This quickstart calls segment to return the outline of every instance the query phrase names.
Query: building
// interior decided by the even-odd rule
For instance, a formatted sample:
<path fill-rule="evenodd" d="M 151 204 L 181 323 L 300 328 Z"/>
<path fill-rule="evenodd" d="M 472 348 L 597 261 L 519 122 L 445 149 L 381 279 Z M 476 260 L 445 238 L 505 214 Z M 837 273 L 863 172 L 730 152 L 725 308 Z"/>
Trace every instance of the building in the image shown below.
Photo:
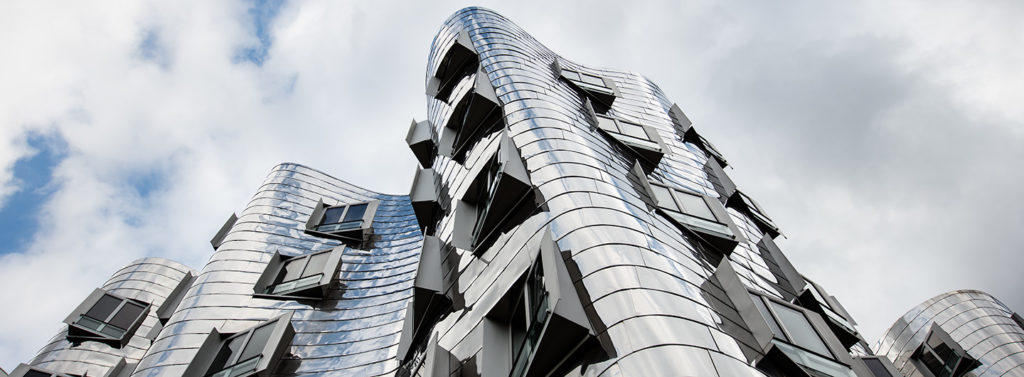
<path fill-rule="evenodd" d="M 365 190 L 304 166 L 286 163 L 274 168 L 245 211 L 230 217 L 211 242 L 215 252 L 200 272 L 164 259 L 143 259 L 119 271 L 66 318 L 66 325 L 34 359 L 11 373 L 15 376 L 71 375 L 108 376 L 297 376 L 301 375 L 494 376 L 586 375 L 591 376 L 898 376 L 887 358 L 872 355 L 849 314 L 833 296 L 793 268 L 774 240 L 781 232 L 764 209 L 725 174 L 726 159 L 654 83 L 634 73 L 586 67 L 557 55 L 504 17 L 483 8 L 466 8 L 449 17 L 433 41 L 425 78 L 428 119 L 412 122 L 406 138 L 420 164 L 409 195 L 386 195 Z"/>
<path fill-rule="evenodd" d="M 993 296 L 983 292 L 971 290 L 959 290 L 938 295 L 911 309 L 888 329 L 874 349 L 880 354 L 886 355 L 906 377 L 926 376 L 1024 376 L 1024 323 L 1019 315 L 1008 308 Z"/>

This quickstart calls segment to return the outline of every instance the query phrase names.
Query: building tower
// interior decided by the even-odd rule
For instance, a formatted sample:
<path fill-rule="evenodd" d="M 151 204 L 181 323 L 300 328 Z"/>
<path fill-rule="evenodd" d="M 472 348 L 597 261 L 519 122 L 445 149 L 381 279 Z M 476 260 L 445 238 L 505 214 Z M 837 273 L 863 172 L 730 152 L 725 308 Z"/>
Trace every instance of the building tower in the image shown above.
<path fill-rule="evenodd" d="M 276 166 L 245 210 L 230 217 L 211 242 L 215 253 L 199 272 L 169 261 L 149 259 L 133 263 L 89 297 L 66 319 L 67 325 L 36 358 L 11 373 L 15 376 L 73 375 L 106 376 L 475 376 L 799 376 L 874 377 L 899 375 L 885 357 L 872 356 L 849 314 L 834 297 L 794 269 L 773 240 L 781 233 L 764 209 L 726 175 L 727 160 L 654 83 L 634 73 L 586 67 L 555 54 L 498 13 L 475 7 L 460 10 L 445 22 L 432 44 L 425 77 L 428 118 L 412 123 L 406 138 L 419 163 L 409 195 L 387 195 L 368 191 L 299 164 Z"/>
<path fill-rule="evenodd" d="M 1019 315 L 1015 313 L 994 297 L 986 293 L 973 290 L 959 290 L 938 295 L 911 309 L 887 330 L 875 348 L 878 353 L 887 356 L 906 377 L 959 376 L 1024 376 L 1024 323 Z"/>

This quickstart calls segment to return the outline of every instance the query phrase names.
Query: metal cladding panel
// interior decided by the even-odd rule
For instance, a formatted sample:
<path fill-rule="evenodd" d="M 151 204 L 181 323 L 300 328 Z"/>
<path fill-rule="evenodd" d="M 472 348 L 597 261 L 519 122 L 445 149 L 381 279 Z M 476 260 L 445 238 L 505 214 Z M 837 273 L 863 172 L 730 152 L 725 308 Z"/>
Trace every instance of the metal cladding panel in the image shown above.
<path fill-rule="evenodd" d="M 412 293 L 422 237 L 408 196 L 379 194 L 352 185 L 307 167 L 285 163 L 274 168 L 217 250 L 184 297 L 179 308 L 138 365 L 133 376 L 173 376 L 181 374 L 211 329 L 226 333 L 241 331 L 290 309 L 294 311 L 292 322 L 295 333 L 275 374 L 279 376 L 308 375 L 352 375 L 367 376 L 392 374 L 398 365 L 396 354 L 407 303 Z M 303 230 L 313 208 L 321 198 L 327 204 L 380 201 L 373 223 L 372 249 L 345 249 L 335 283 L 330 286 L 323 301 L 309 302 L 253 298 L 253 287 L 274 252 L 292 256 L 330 249 L 342 244 L 338 241 L 306 234 Z"/>
<path fill-rule="evenodd" d="M 887 356 L 900 371 L 908 376 L 921 374 L 910 360 L 912 355 L 928 335 L 933 323 L 938 325 L 971 357 L 979 361 L 980 365 L 967 374 L 973 376 L 1024 376 L 1024 329 L 1012 318 L 1013 312 L 993 296 L 977 290 L 958 290 L 940 295 L 928 300 L 909 311 L 892 325 L 874 347 L 875 353 Z"/>
<path fill-rule="evenodd" d="M 738 341 L 725 332 L 737 325 L 714 310 L 708 289 L 717 289 L 709 279 L 722 256 L 712 257 L 697 241 L 651 210 L 628 177 L 637 160 L 629 152 L 600 134 L 584 113 L 585 96 L 559 77 L 552 67 L 556 59 L 575 70 L 612 80 L 620 92 L 606 115 L 654 128 L 669 150 L 647 179 L 718 198 L 718 194 L 703 167 L 711 156 L 676 132 L 670 112 L 673 105 L 656 85 L 638 74 L 582 66 L 558 56 L 504 17 L 485 8 L 462 8 L 446 22 L 434 40 L 426 72 L 428 82 L 444 48 L 463 31 L 467 32 L 502 106 L 505 128 L 525 162 L 537 198 L 533 214 L 497 237 L 493 245 L 476 256 L 471 251 L 455 248 L 446 256 L 447 294 L 461 304 L 435 326 L 440 346 L 464 363 L 479 354 L 483 341 L 484 315 L 528 268 L 547 226 L 559 247 L 572 255 L 565 261 L 576 274 L 572 281 L 585 298 L 584 307 L 612 358 L 585 366 L 584 375 L 679 375 L 674 366 L 684 365 L 694 375 L 761 375 L 748 362 Z M 744 286 L 770 296 L 784 298 L 782 282 L 756 244 L 764 236 L 753 220 L 739 211 L 727 211 L 745 239 L 728 258 Z M 496 131 L 470 142 L 464 162 L 441 156 L 434 163 L 439 186 L 455 200 L 465 195 L 476 171 L 495 151 L 501 132 Z M 440 203 L 445 210 L 434 235 L 451 246 L 458 212 L 451 203 Z M 448 103 L 428 97 L 428 116 L 437 131 L 453 109 Z"/>
<path fill-rule="evenodd" d="M 189 273 L 195 274 L 194 270 L 179 263 L 161 258 L 144 258 L 132 262 L 115 273 L 101 288 L 109 292 L 122 297 L 147 302 L 153 305 L 140 327 L 135 332 L 125 347 L 119 349 L 93 341 L 84 342 L 74 348 L 67 338 L 67 327 L 63 329 L 44 346 L 28 365 L 68 374 L 102 376 L 119 363 L 123 357 L 127 364 L 139 362 L 150 345 L 150 340 L 145 338 L 155 326 L 159 326 L 157 311 L 181 280 Z"/>

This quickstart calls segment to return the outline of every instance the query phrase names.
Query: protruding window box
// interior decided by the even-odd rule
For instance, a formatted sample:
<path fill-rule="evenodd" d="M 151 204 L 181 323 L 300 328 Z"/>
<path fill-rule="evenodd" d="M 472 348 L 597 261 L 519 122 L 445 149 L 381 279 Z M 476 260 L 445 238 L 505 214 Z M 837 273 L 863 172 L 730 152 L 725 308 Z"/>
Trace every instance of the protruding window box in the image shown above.
<path fill-rule="evenodd" d="M 727 174 L 717 160 L 712 158 L 707 160 L 707 162 L 704 166 L 703 170 L 707 174 L 710 181 L 719 195 L 719 199 L 724 203 L 738 190 L 735 184 Z"/>
<path fill-rule="evenodd" d="M 246 330 L 235 333 L 221 333 L 214 328 L 200 347 L 195 357 L 183 373 L 183 377 L 221 377 L 252 376 L 263 377 L 270 376 L 277 367 L 282 356 L 295 334 L 290 321 L 294 312 L 289 311 L 284 314 Z"/>
<path fill-rule="evenodd" d="M 436 177 L 433 169 L 417 169 L 410 192 L 410 197 L 413 209 L 422 232 L 426 233 L 434 229 L 440 209 L 437 196 Z"/>
<path fill-rule="evenodd" d="M 887 357 L 879 355 L 874 355 L 870 356 L 864 356 L 856 357 L 855 360 L 863 364 L 866 369 L 871 372 L 871 377 L 901 377 L 903 376 Z"/>
<path fill-rule="evenodd" d="M 780 234 L 780 230 L 768 216 L 762 207 L 754 200 L 741 191 L 737 190 L 732 196 L 728 197 L 726 204 L 729 207 L 738 209 L 748 214 L 753 219 L 759 230 L 773 238 L 775 238 Z"/>
<path fill-rule="evenodd" d="M 461 88 L 453 102 L 453 107 L 445 123 L 445 128 L 452 131 L 442 133 L 438 148 L 439 152 L 456 160 L 462 162 L 469 147 L 472 143 L 479 140 L 488 133 L 498 130 L 503 120 L 503 114 L 501 106 L 486 72 L 480 69 L 473 75 L 465 79 L 466 83 Z"/>
<path fill-rule="evenodd" d="M 669 114 L 677 133 L 682 140 L 693 143 L 703 150 L 707 154 L 718 162 L 721 167 L 725 167 L 729 165 L 721 152 L 709 141 L 697 132 L 689 118 L 683 112 L 675 103 L 670 110 Z"/>
<path fill-rule="evenodd" d="M 427 94 L 442 101 L 447 101 L 460 79 L 476 70 L 478 65 L 478 56 L 468 33 L 464 30 L 459 32 L 438 63 L 434 74 L 428 82 L 427 87 Z"/>
<path fill-rule="evenodd" d="M 418 122 L 413 120 L 406 138 L 407 144 L 414 154 L 421 166 L 425 168 L 431 168 L 437 149 L 434 141 L 433 128 L 429 121 L 424 121 Z"/>
<path fill-rule="evenodd" d="M 210 243 L 214 250 L 218 249 L 224 241 L 227 234 L 232 228 L 238 219 L 236 214 L 232 213 L 232 214 L 228 219 L 222 226 L 211 240 Z"/>
<path fill-rule="evenodd" d="M 806 287 L 800 292 L 797 298 L 797 302 L 800 306 L 810 310 L 819 314 L 824 318 L 829 327 L 846 349 L 851 347 L 861 341 L 859 334 L 854 325 L 844 314 L 840 314 L 840 311 L 845 312 L 832 297 L 825 294 L 821 287 L 809 280 L 805 279 L 806 283 Z"/>
<path fill-rule="evenodd" d="M 823 334 L 820 324 L 816 326 L 809 316 L 807 311 L 796 306 L 750 292 L 749 296 L 761 318 L 770 330 L 772 337 L 766 354 L 757 364 L 758 368 L 767 371 L 772 375 L 780 373 L 784 375 L 814 377 L 826 376 L 835 377 L 857 377 L 849 365 L 838 361 L 836 352 L 829 345 L 829 341 Z M 848 355 L 844 353 L 845 359 L 849 359 Z"/>
<path fill-rule="evenodd" d="M 557 375 L 577 366 L 575 358 L 597 344 L 595 332 L 584 310 L 561 251 L 552 239 L 551 232 L 547 231 L 542 239 L 538 259 L 489 311 L 484 322 L 484 340 L 481 376 L 511 376 L 515 377 Z"/>
<path fill-rule="evenodd" d="M 911 362 L 927 377 L 961 377 L 980 366 L 980 362 L 971 356 L 944 330 L 937 323 L 933 323 L 928 335 L 911 356 Z"/>
<path fill-rule="evenodd" d="M 404 325 L 398 348 L 398 358 L 406 362 L 415 362 L 413 353 L 423 351 L 423 345 L 433 326 L 450 308 L 451 302 L 444 294 L 443 289 L 441 262 L 441 242 L 437 237 L 426 236 L 423 241 L 417 273 L 414 281 L 413 298 L 407 305 Z"/>
<path fill-rule="evenodd" d="M 346 246 L 341 246 L 332 249 L 299 256 L 284 256 L 275 251 L 266 268 L 259 278 L 254 286 L 254 296 L 261 298 L 292 300 L 319 300 L 324 298 L 330 285 L 340 265 Z"/>
<path fill-rule="evenodd" d="M 743 239 L 739 231 L 729 217 L 722 204 L 715 199 L 708 196 L 682 190 L 656 183 L 650 182 L 652 193 L 657 205 L 658 210 L 679 226 L 693 233 L 723 254 L 728 255 Z"/>
<path fill-rule="evenodd" d="M 341 204 L 329 207 L 321 198 L 314 207 L 305 228 L 305 232 L 315 236 L 336 239 L 351 244 L 360 244 L 368 240 L 373 231 L 372 224 L 380 201 L 372 201 L 361 203 Z"/>
<path fill-rule="evenodd" d="M 116 295 L 101 289 L 95 289 L 64 321 L 68 326 L 67 340 L 73 343 L 80 343 L 86 341 L 94 341 L 106 344 L 116 348 L 121 348 L 126 345 L 149 313 L 151 307 L 149 303 Z"/>
<path fill-rule="evenodd" d="M 472 251 L 479 256 L 484 251 L 510 219 L 514 218 L 521 206 L 526 203 L 531 203 L 533 188 L 527 171 L 519 152 L 506 132 L 502 132 L 499 146 L 494 156 L 479 166 L 479 170 L 467 189 L 462 199 L 457 203 L 455 223 L 452 240 L 454 246 Z"/>
<path fill-rule="evenodd" d="M 588 97 L 592 98 L 596 101 L 595 110 L 601 113 L 606 112 L 613 104 L 616 98 L 620 95 L 617 87 L 611 79 L 580 71 L 570 67 L 565 62 L 560 59 L 556 59 L 554 63 L 554 68 L 558 75 L 569 83 L 575 88 L 585 93 Z"/>
<path fill-rule="evenodd" d="M 17 366 L 9 375 L 5 374 L 0 369 L 0 376 L 9 377 L 112 377 L 119 376 L 125 365 L 125 361 L 122 357 L 116 364 L 108 369 L 107 372 L 101 375 L 91 374 L 88 375 L 84 374 L 76 374 L 59 372 L 22 363 Z"/>
<path fill-rule="evenodd" d="M 182 278 L 171 292 L 160 305 L 157 309 L 156 312 L 159 322 L 163 325 L 167 324 L 187 292 L 190 288 L 195 279 L 191 272 L 186 272 Z"/>
<path fill-rule="evenodd" d="M 597 114 L 592 106 L 592 102 L 588 100 L 586 106 L 593 122 L 602 133 L 619 143 L 635 154 L 642 162 L 646 172 L 651 172 L 657 166 L 668 149 L 654 128 L 649 126 L 635 123 L 603 115 Z"/>

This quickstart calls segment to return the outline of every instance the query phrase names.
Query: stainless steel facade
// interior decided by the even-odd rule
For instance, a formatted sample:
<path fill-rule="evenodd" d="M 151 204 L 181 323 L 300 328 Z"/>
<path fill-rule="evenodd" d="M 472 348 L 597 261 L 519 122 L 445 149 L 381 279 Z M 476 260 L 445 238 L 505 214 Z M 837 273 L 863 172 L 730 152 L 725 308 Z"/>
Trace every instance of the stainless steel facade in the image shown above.
<path fill-rule="evenodd" d="M 213 356 L 242 334 L 247 348 L 259 328 L 273 329 L 284 352 L 261 354 L 259 376 L 335 375 L 462 376 L 897 376 L 886 358 L 873 358 L 849 314 L 835 298 L 794 269 L 773 240 L 781 232 L 761 207 L 725 174 L 726 159 L 653 82 L 635 73 L 586 67 L 556 55 L 509 20 L 489 10 L 473 7 L 458 11 L 445 22 L 432 43 L 426 77 L 428 119 L 412 124 L 406 139 L 421 165 L 408 196 L 370 192 L 307 167 L 286 163 L 275 167 L 245 210 L 230 219 L 211 242 L 216 251 L 200 273 L 168 261 L 149 259 L 130 265 L 103 288 L 153 304 L 154 309 L 126 348 L 92 342 L 72 345 L 61 332 L 29 365 L 60 373 L 130 376 L 215 375 Z M 311 297 L 276 294 L 280 277 L 296 261 L 312 264 L 313 254 L 333 261 Z M 168 280 L 191 277 L 172 308 L 159 308 L 170 294 Z M 276 349 L 271 340 L 263 348 Z"/>
<path fill-rule="evenodd" d="M 994 297 L 984 292 L 973 290 L 959 290 L 938 295 L 911 309 L 889 328 L 875 347 L 876 351 L 889 357 L 907 377 L 930 376 L 922 363 L 915 361 L 915 353 L 933 330 L 933 326 L 939 327 L 971 358 L 978 362 L 965 376 L 1024 376 L 1024 330 L 1021 326 L 1020 317 Z"/>

